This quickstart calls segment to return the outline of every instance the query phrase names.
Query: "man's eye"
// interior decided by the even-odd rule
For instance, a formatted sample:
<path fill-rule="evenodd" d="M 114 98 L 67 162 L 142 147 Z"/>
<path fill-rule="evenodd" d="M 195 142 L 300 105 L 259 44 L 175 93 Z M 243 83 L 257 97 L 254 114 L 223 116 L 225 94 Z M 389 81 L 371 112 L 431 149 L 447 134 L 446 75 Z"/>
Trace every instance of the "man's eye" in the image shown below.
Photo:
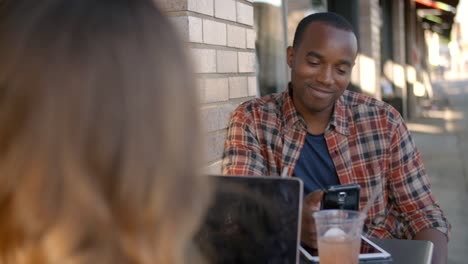
<path fill-rule="evenodd" d="M 337 71 L 338 73 L 343 75 L 348 73 L 348 70 L 344 68 L 337 68 Z"/>
<path fill-rule="evenodd" d="M 317 61 L 308 61 L 308 64 L 316 66 L 317 65 L 319 65 L 319 62 Z"/>

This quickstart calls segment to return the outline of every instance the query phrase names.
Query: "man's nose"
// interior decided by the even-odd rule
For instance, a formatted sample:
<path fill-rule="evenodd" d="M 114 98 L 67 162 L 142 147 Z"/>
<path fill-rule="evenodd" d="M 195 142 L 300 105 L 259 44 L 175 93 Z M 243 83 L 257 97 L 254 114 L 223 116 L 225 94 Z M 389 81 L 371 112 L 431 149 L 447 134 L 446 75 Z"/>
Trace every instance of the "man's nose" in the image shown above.
<path fill-rule="evenodd" d="M 331 66 L 328 65 L 323 67 L 322 68 L 319 73 L 318 76 L 317 80 L 321 83 L 325 85 L 331 85 L 333 82 L 333 70 Z"/>

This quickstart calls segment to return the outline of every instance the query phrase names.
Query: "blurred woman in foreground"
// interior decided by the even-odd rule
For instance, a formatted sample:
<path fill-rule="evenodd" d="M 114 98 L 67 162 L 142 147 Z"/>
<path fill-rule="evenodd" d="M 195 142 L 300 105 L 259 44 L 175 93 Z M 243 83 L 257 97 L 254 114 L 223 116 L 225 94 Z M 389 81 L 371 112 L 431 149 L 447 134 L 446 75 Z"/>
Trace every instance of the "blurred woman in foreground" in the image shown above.
<path fill-rule="evenodd" d="M 193 252 L 190 241 L 204 211 L 208 195 L 205 179 L 197 174 L 201 150 L 198 143 L 199 136 L 198 107 L 195 101 L 195 90 L 182 46 L 168 21 L 155 7 L 152 0 L 49 0 L 37 1 L 15 0 L 2 3 L 0 16 L 0 263 L 181 263 L 194 258 L 186 253 Z"/>

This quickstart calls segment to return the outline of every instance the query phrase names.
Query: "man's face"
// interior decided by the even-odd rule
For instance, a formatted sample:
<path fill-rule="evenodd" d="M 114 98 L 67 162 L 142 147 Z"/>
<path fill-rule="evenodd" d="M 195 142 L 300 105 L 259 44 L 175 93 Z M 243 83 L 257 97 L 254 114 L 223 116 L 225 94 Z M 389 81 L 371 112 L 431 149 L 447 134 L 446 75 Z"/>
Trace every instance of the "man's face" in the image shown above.
<path fill-rule="evenodd" d="M 295 48 L 289 47 L 287 51 L 287 59 L 288 64 L 291 69 L 291 80 L 293 92 L 293 101 L 298 111 L 302 114 L 306 114 L 313 115 L 322 113 L 327 114 L 331 114 L 335 102 L 343 93 L 349 84 L 352 70 L 357 52 L 357 41 L 354 33 L 332 27 L 321 22 L 313 22 L 307 26 L 299 43 Z"/>

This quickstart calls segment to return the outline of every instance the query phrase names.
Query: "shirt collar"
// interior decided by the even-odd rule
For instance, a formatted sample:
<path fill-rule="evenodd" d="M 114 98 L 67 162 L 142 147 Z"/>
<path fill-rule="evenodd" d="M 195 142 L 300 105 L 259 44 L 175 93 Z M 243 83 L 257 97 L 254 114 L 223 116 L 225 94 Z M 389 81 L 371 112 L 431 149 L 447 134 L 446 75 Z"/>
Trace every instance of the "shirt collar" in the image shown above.
<path fill-rule="evenodd" d="M 305 129 L 306 125 L 305 121 L 300 115 L 297 111 L 294 105 L 291 95 L 291 88 L 289 83 L 287 90 L 283 92 L 284 103 L 283 106 L 283 112 L 284 124 L 289 128 L 294 127 L 300 129 Z M 331 119 L 327 128 L 326 133 L 334 128 L 337 132 L 347 136 L 349 135 L 349 126 L 346 115 L 346 107 L 344 97 L 347 93 L 347 90 L 343 95 L 339 97 L 335 104 L 334 110 Z"/>
<path fill-rule="evenodd" d="M 305 129 L 306 125 L 304 119 L 300 116 L 295 107 L 291 96 L 292 94 L 291 86 L 289 83 L 288 87 L 283 93 L 284 102 L 283 107 L 283 116 L 284 120 L 283 121 L 287 128 L 291 128 L 294 127 L 300 129 Z"/>
<path fill-rule="evenodd" d="M 334 127 L 336 131 L 346 136 L 350 135 L 349 129 L 349 125 L 347 115 L 347 110 L 344 97 L 347 96 L 348 91 L 346 89 L 345 92 L 338 99 L 335 104 L 334 110 L 328 127 L 327 130 L 329 130 Z"/>

